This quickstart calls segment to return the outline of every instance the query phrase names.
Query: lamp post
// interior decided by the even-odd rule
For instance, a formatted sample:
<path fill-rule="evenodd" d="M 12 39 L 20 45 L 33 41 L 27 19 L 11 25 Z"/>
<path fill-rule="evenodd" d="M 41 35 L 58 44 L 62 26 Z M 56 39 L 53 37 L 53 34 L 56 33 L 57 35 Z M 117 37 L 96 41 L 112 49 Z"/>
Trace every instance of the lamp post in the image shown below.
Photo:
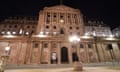
<path fill-rule="evenodd" d="M 9 56 L 9 52 L 10 48 L 8 45 L 6 48 L 5 46 L 5 54 L 1 56 L 0 67 L 0 72 L 4 72 L 4 70 L 7 60 Z"/>
<path fill-rule="evenodd" d="M 76 36 L 72 36 L 70 39 L 70 43 L 71 41 L 74 45 L 75 49 L 75 58 L 74 67 L 74 71 L 82 71 L 83 69 L 82 63 L 81 62 L 78 58 L 77 47 L 77 43 L 79 43 L 80 39 L 80 38 Z"/>

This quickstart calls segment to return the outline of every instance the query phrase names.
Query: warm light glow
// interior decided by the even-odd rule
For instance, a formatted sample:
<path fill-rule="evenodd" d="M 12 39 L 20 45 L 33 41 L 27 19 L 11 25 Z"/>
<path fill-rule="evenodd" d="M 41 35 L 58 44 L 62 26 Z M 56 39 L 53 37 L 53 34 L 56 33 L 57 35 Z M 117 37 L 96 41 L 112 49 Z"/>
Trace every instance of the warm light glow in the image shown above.
<path fill-rule="evenodd" d="M 89 35 L 89 32 L 88 32 L 84 34 L 86 35 L 85 36 Z"/>
<path fill-rule="evenodd" d="M 0 32 L 3 34 L 5 34 L 5 32 Z"/>
<path fill-rule="evenodd" d="M 6 33 L 9 35 L 12 33 L 9 31 Z"/>
<path fill-rule="evenodd" d="M 95 30 L 93 33 L 93 36 L 96 36 Z"/>
<path fill-rule="evenodd" d="M 108 36 L 112 38 L 115 36 L 113 35 Z"/>
<path fill-rule="evenodd" d="M 48 32 L 44 32 L 48 35 L 50 33 Z"/>
<path fill-rule="evenodd" d="M 62 19 L 60 19 L 60 23 L 63 23 L 65 21 Z"/>
<path fill-rule="evenodd" d="M 10 47 L 8 45 L 6 48 L 5 46 L 5 51 L 9 51 L 10 49 Z"/>
<path fill-rule="evenodd" d="M 104 39 L 106 40 L 116 40 L 116 38 L 110 37 L 106 38 Z"/>
<path fill-rule="evenodd" d="M 53 32 L 53 35 L 56 35 L 57 33 L 58 32 Z"/>
<path fill-rule="evenodd" d="M 13 38 L 17 36 L 9 35 L 5 35 L 2 37 L 9 38 Z"/>
<path fill-rule="evenodd" d="M 80 38 L 89 39 L 93 38 L 93 37 L 86 35 L 84 36 L 83 36 Z"/>
<path fill-rule="evenodd" d="M 79 42 L 80 40 L 81 39 L 76 36 L 72 36 L 71 38 L 70 36 L 70 40 L 69 38 L 70 42 L 75 42 L 73 41 L 77 42 L 75 41 Z"/>
<path fill-rule="evenodd" d="M 16 32 L 12 32 L 12 34 L 16 34 Z"/>
<path fill-rule="evenodd" d="M 112 35 L 111 35 L 108 37 L 103 39 L 108 40 L 118 40 Z"/>
<path fill-rule="evenodd" d="M 29 35 L 29 32 L 26 32 L 26 35 Z"/>
<path fill-rule="evenodd" d="M 40 35 L 32 35 L 32 37 L 41 37 L 39 38 L 45 37 L 49 37 L 46 35 L 42 35 L 38 34 Z"/>
<path fill-rule="evenodd" d="M 40 32 L 40 35 L 43 35 L 43 32 Z"/>
<path fill-rule="evenodd" d="M 22 34 L 23 31 L 22 30 L 21 28 L 19 34 Z"/>

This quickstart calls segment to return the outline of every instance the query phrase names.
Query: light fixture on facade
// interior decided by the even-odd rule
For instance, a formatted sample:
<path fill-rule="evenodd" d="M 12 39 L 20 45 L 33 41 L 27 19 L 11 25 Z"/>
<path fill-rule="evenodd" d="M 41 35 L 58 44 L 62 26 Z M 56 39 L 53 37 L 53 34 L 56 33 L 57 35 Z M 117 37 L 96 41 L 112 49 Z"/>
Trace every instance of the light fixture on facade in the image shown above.
<path fill-rule="evenodd" d="M 9 38 L 13 38 L 17 36 L 9 35 L 5 35 L 1 37 Z"/>
<path fill-rule="evenodd" d="M 110 38 L 113 38 L 115 36 L 113 35 L 109 35 Z"/>
<path fill-rule="evenodd" d="M 10 49 L 10 47 L 8 45 L 6 48 L 5 46 L 5 51 L 9 51 Z"/>
<path fill-rule="evenodd" d="M 9 35 L 12 33 L 9 31 L 6 33 Z"/>
<path fill-rule="evenodd" d="M 40 35 L 43 35 L 44 33 L 45 32 L 40 32 Z"/>
<path fill-rule="evenodd" d="M 3 32 L 2 30 L 1 34 L 5 34 L 4 30 Z"/>
<path fill-rule="evenodd" d="M 58 32 L 53 32 L 53 35 L 56 35 L 57 33 Z"/>
<path fill-rule="evenodd" d="M 26 35 L 29 35 L 29 32 L 26 32 Z"/>
<path fill-rule="evenodd" d="M 48 33 L 50 32 L 45 32 L 46 35 L 50 34 Z"/>
<path fill-rule="evenodd" d="M 16 34 L 16 32 L 12 32 L 12 34 Z"/>
<path fill-rule="evenodd" d="M 21 29 L 20 28 L 19 34 L 22 34 L 23 30 Z"/>
<path fill-rule="evenodd" d="M 75 35 L 75 36 L 70 37 L 69 41 L 70 39 L 70 42 L 79 42 L 80 40 L 80 38 Z"/>
<path fill-rule="evenodd" d="M 62 19 L 60 19 L 60 23 L 64 23 L 64 20 Z"/>

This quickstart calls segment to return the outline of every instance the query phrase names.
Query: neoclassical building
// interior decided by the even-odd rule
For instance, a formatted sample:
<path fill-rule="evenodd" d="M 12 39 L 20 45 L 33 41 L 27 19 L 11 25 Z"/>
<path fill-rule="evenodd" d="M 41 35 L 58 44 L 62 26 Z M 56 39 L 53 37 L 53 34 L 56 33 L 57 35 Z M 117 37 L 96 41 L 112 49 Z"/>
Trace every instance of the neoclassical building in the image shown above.
<path fill-rule="evenodd" d="M 11 17 L 0 22 L 0 56 L 4 55 L 5 53 L 5 47 L 9 46 L 10 48 L 8 62 L 6 63 L 11 64 L 55 64 L 53 63 L 60 64 L 71 64 L 75 62 L 73 61 L 80 61 L 84 63 L 99 62 L 103 62 L 116 61 L 120 61 L 120 39 L 108 37 L 111 33 L 110 28 L 108 27 L 95 27 L 90 25 L 88 26 L 84 23 L 83 15 L 79 9 L 75 9 L 68 6 L 62 5 L 58 5 L 56 6 L 46 7 L 42 10 L 39 12 L 39 16 L 37 17 L 22 17 L 16 18 L 18 17 L 11 18 Z M 99 33 L 98 28 L 99 28 L 101 34 L 94 35 L 97 33 Z M 89 22 L 87 23 L 91 23 L 93 22 Z"/>

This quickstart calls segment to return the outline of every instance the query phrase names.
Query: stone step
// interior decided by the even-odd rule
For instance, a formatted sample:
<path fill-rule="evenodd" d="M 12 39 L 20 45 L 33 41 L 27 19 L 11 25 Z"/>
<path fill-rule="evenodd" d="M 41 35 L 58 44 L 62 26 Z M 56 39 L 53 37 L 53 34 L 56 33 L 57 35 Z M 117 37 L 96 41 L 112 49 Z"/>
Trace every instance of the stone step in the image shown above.
<path fill-rule="evenodd" d="M 38 64 L 40 65 L 36 64 L 31 64 L 27 65 L 6 65 L 6 69 L 22 69 L 26 68 L 24 69 L 29 68 L 56 68 L 54 67 L 61 68 L 72 67 L 74 65 L 70 64 Z"/>

